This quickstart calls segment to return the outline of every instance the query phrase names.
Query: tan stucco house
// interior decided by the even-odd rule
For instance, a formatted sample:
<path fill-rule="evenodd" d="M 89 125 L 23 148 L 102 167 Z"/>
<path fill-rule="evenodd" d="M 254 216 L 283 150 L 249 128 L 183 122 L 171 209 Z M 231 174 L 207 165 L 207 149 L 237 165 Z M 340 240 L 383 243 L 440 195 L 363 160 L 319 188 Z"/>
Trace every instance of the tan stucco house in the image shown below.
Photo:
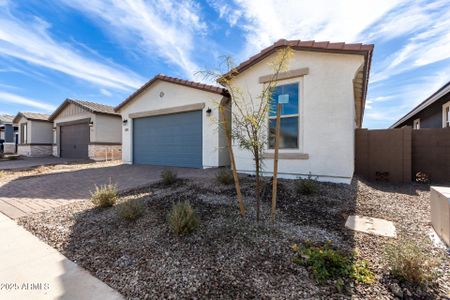
<path fill-rule="evenodd" d="M 19 112 L 15 117 L 13 121 L 14 123 L 18 124 L 18 137 L 17 154 L 30 157 L 43 157 L 52 155 L 53 131 L 53 124 L 49 120 L 49 115 L 40 113 L 26 112 Z"/>
<path fill-rule="evenodd" d="M 87 101 L 71 99 L 66 99 L 49 118 L 53 125 L 53 155 L 58 157 L 69 158 L 83 158 L 95 160 L 100 160 L 121 159 L 121 119 L 120 115 L 114 111 L 113 107 L 106 105 Z"/>
<path fill-rule="evenodd" d="M 355 152 L 354 154 L 355 129 L 361 127 L 366 97 L 373 45 L 337 43 L 293 40 L 281 40 L 242 63 L 234 69 L 231 84 L 242 91 L 249 103 L 260 95 L 267 78 L 271 78 L 274 72 L 271 64 L 278 49 L 289 46 L 294 52 L 288 63 L 288 69 L 278 76 L 277 86 L 271 95 L 275 103 L 283 103 L 281 118 L 280 152 L 278 167 L 279 177 L 294 178 L 310 176 L 319 180 L 342 183 L 350 183 L 354 172 Z M 253 173 L 254 168 L 251 154 L 247 151 L 242 150 L 237 143 L 233 145 L 238 172 Z M 273 168 L 273 150 L 269 142 L 265 152 L 263 175 L 271 176 Z M 275 125 L 275 112 L 270 112 L 266 119 L 269 124 L 269 141 Z"/>
<path fill-rule="evenodd" d="M 281 118 L 281 138 L 278 173 L 280 177 L 293 178 L 312 176 L 320 180 L 349 184 L 353 176 L 355 156 L 354 150 L 355 129 L 361 127 L 366 97 L 373 45 L 337 43 L 293 40 L 281 40 L 242 63 L 230 73 L 222 76 L 229 79 L 232 85 L 242 92 L 247 104 L 255 103 L 268 79 L 273 77 L 272 61 L 278 49 L 289 47 L 294 51 L 286 70 L 279 75 L 272 96 L 274 103 L 283 103 Z M 225 135 L 220 128 L 219 104 L 229 106 L 229 93 L 225 89 L 161 75 L 158 75 L 115 108 L 122 116 L 123 159 L 125 163 L 149 164 L 205 168 L 228 164 Z M 254 173 L 254 163 L 251 153 L 240 148 L 235 140 L 233 145 L 238 173 Z M 271 111 L 267 117 L 269 143 L 264 152 L 264 175 L 271 176 L 273 168 L 273 150 L 270 141 L 275 123 Z"/>

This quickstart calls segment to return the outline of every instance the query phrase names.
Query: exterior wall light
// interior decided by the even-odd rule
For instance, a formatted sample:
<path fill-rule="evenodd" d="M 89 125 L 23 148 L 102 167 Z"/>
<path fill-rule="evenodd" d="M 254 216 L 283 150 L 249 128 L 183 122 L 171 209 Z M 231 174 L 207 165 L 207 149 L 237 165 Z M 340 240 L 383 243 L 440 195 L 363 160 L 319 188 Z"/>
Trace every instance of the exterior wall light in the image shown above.
<path fill-rule="evenodd" d="M 94 122 L 92 121 L 89 122 L 89 127 L 93 127 L 94 126 Z"/>
<path fill-rule="evenodd" d="M 208 107 L 206 111 L 207 116 L 210 116 L 212 112 L 212 109 Z"/>
<path fill-rule="evenodd" d="M 126 126 L 128 122 L 127 118 L 126 120 L 125 118 L 122 122 L 124 126 Z"/>

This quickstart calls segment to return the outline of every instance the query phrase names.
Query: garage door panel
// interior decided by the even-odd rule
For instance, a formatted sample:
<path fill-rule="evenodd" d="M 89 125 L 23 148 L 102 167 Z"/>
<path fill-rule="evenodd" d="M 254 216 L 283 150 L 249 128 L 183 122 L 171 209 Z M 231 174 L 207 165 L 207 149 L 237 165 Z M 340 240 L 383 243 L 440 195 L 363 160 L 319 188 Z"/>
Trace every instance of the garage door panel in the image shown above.
<path fill-rule="evenodd" d="M 90 139 L 90 131 L 88 123 L 83 123 L 81 124 L 76 124 L 61 126 L 60 129 L 60 156 L 64 158 L 88 158 L 88 146 Z"/>
<path fill-rule="evenodd" d="M 202 111 L 189 112 L 169 115 L 133 119 L 133 161 L 137 164 L 146 164 L 170 166 L 189 167 L 202 168 Z"/>

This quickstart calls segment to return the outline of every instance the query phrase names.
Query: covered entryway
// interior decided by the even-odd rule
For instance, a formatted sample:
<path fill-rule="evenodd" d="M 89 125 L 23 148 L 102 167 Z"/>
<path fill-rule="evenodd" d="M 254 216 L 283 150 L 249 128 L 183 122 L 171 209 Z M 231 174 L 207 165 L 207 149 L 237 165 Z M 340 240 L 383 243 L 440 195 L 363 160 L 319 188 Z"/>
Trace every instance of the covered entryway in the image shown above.
<path fill-rule="evenodd" d="M 90 139 L 90 132 L 89 123 L 83 123 L 79 124 L 65 125 L 60 127 L 60 146 L 61 144 L 60 156 L 64 158 L 88 158 L 88 146 Z"/>
<path fill-rule="evenodd" d="M 136 164 L 144 164 L 166 166 L 183 167 L 202 168 L 202 110 L 172 114 L 139 118 L 133 119 L 133 162 Z"/>

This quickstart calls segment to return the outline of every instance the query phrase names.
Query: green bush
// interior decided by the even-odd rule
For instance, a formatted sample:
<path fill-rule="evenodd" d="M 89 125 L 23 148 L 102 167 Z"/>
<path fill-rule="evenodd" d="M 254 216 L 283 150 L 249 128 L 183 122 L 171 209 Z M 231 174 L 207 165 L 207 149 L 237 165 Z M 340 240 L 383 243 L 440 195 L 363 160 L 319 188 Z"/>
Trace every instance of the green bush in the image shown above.
<path fill-rule="evenodd" d="M 8 156 L 8 160 L 16 160 L 19 158 L 16 156 Z"/>
<path fill-rule="evenodd" d="M 297 181 L 296 186 L 297 193 L 303 195 L 311 195 L 317 193 L 319 189 L 316 181 L 308 178 L 309 179 L 301 179 Z"/>
<path fill-rule="evenodd" d="M 435 269 L 438 264 L 438 260 L 432 257 L 429 253 L 425 253 L 423 247 L 424 246 L 409 240 L 399 240 L 399 241 L 388 244 L 385 249 L 385 258 L 392 275 L 401 281 L 416 284 L 421 284 L 432 280 L 436 274 Z"/>
<path fill-rule="evenodd" d="M 131 199 L 122 203 L 117 207 L 118 215 L 122 218 L 129 221 L 134 221 L 143 215 L 143 214 L 145 210 L 145 204 L 143 200 L 141 199 Z"/>
<path fill-rule="evenodd" d="M 217 172 L 216 177 L 217 181 L 220 183 L 227 185 L 234 183 L 233 171 L 227 168 L 222 168 Z"/>
<path fill-rule="evenodd" d="M 189 202 L 185 201 L 183 202 L 178 202 L 173 204 L 171 210 L 168 215 L 168 222 L 169 226 L 174 233 L 178 235 L 185 235 L 190 233 L 197 228 L 200 222 L 195 212 Z"/>
<path fill-rule="evenodd" d="M 372 283 L 374 280 L 374 275 L 368 268 L 368 263 L 365 261 L 356 261 L 353 256 L 347 256 L 331 247 L 331 243 L 329 242 L 321 246 L 315 246 L 308 242 L 300 246 L 296 244 L 292 245 L 292 250 L 294 253 L 294 262 L 298 264 L 306 267 L 311 271 L 314 278 L 320 283 L 330 279 L 334 280 L 338 283 L 342 283 L 343 280 L 350 278 L 360 283 Z"/>
<path fill-rule="evenodd" d="M 166 169 L 161 172 L 161 176 L 162 182 L 164 185 L 170 185 L 176 182 L 177 180 L 177 173 L 169 169 Z"/>
<path fill-rule="evenodd" d="M 95 188 L 96 188 L 94 192 L 91 192 L 91 201 L 95 206 L 102 207 L 108 207 L 113 206 L 116 202 L 118 198 L 118 193 L 117 186 L 114 184 L 109 183 L 109 184 L 102 185 L 98 186 L 96 184 Z"/>

